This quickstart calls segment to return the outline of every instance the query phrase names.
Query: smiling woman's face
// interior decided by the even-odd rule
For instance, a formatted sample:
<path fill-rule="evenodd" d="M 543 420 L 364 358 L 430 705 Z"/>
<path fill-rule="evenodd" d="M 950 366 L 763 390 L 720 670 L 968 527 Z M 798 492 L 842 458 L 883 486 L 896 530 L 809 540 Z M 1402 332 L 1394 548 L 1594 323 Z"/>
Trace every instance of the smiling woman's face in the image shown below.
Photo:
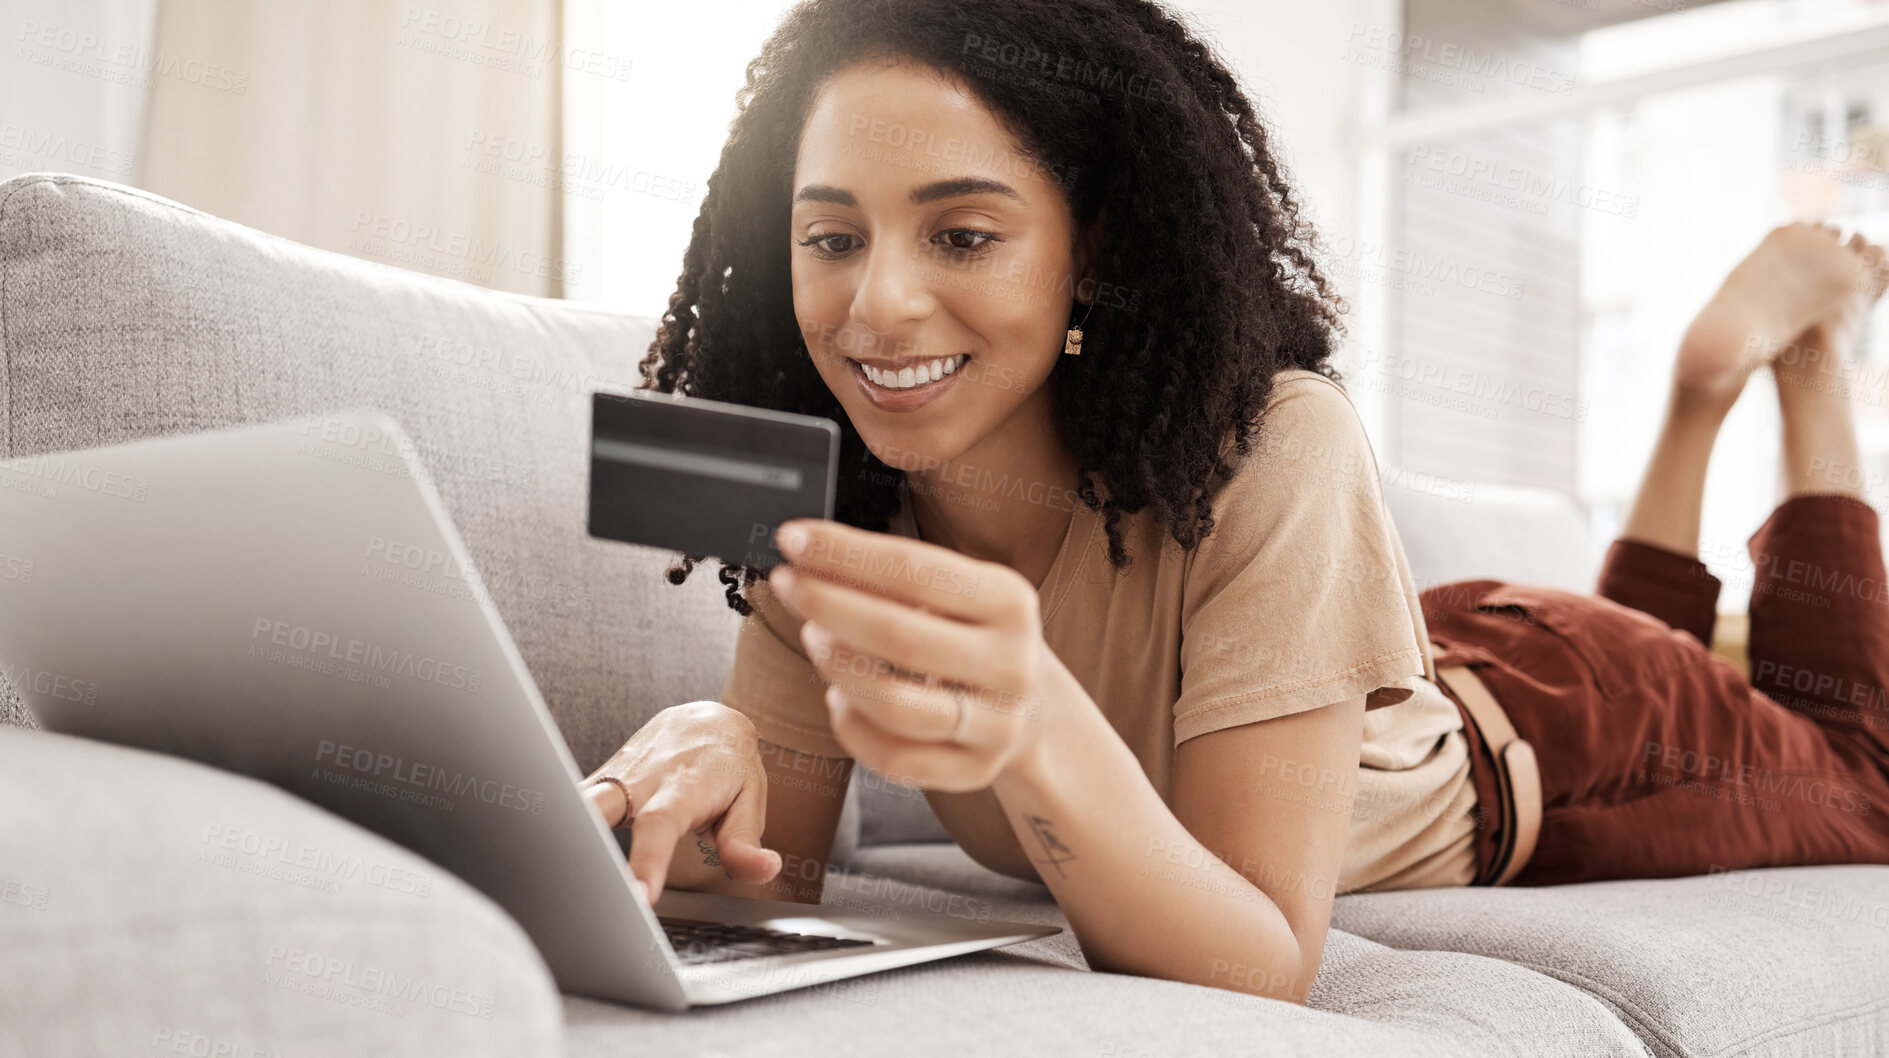
<path fill-rule="evenodd" d="M 874 455 L 900 470 L 920 470 L 958 459 L 1015 418 L 1020 408 L 1048 418 L 1050 390 L 1044 384 L 1062 349 L 1075 283 L 1074 221 L 1062 188 L 1024 154 L 1016 140 L 974 96 L 929 67 L 872 59 L 834 75 L 813 104 L 799 144 L 793 186 L 791 269 L 795 314 L 816 368 Z M 948 372 L 924 385 L 925 373 Z"/>

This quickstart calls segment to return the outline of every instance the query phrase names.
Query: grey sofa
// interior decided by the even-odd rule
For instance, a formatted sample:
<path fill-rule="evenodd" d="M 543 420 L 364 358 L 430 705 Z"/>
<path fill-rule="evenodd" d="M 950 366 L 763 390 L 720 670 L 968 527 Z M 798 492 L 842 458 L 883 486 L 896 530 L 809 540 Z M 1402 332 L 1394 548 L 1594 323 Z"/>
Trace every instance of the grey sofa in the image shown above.
<path fill-rule="evenodd" d="M 1889 868 L 1792 868 L 1537 889 L 1454 889 L 1351 895 L 1339 899 L 1323 965 L 1306 1008 L 1171 982 L 1089 972 L 1069 932 L 1023 946 L 673 1017 L 560 994 L 523 932 L 488 899 L 405 850 L 267 785 L 184 761 L 34 730 L 16 695 L 0 683 L 0 900 L 0 1055 L 134 1054 L 777 1055 L 981 1054 L 1174 1055 L 1850 1055 L 1889 1051 Z M 671 555 L 590 540 L 582 530 L 588 390 L 632 383 L 653 322 L 550 301 L 508 296 L 300 247 L 129 188 L 70 176 L 28 175 L 0 184 L 0 460 L 370 404 L 390 412 L 412 436 L 580 765 L 589 769 L 658 708 L 719 693 L 738 624 L 709 568 L 678 588 L 661 577 Z M 826 899 L 892 916 L 923 911 L 1062 923 L 1049 891 L 980 869 L 943 837 L 920 796 L 867 774 L 854 784 Z M 1505 573 L 1504 563 L 1575 584 L 1591 550 L 1554 504 L 1490 493 L 1463 504 L 1394 488 L 1388 493 L 1420 578 Z M 1513 543 L 1554 537 L 1569 553 L 1559 564 Z M 1504 517 L 1559 527 L 1503 536 Z"/>

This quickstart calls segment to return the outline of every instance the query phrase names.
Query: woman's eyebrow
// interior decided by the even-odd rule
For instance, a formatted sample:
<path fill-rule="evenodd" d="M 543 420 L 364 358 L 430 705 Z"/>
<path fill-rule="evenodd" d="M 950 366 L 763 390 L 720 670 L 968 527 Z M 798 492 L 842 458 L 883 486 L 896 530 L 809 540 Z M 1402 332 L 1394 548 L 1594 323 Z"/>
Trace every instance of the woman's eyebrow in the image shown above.
<path fill-rule="evenodd" d="M 933 182 L 915 189 L 908 195 L 913 204 L 923 204 L 945 198 L 982 193 L 993 193 L 1006 196 L 1021 203 L 1025 201 L 1022 195 L 1008 185 L 993 179 L 978 177 L 963 177 Z M 794 197 L 793 202 L 820 202 L 851 207 L 857 207 L 857 200 L 850 191 L 829 185 L 811 184 L 801 188 Z"/>
<path fill-rule="evenodd" d="M 978 193 L 994 193 L 1004 195 L 1021 203 L 1025 200 L 1016 190 L 997 180 L 979 177 L 966 177 L 938 181 L 913 190 L 909 198 L 913 204 L 922 204 L 940 199 Z"/>
<path fill-rule="evenodd" d="M 830 185 L 812 184 L 803 187 L 794 197 L 793 202 L 819 202 L 852 207 L 857 207 L 857 201 L 851 192 Z"/>

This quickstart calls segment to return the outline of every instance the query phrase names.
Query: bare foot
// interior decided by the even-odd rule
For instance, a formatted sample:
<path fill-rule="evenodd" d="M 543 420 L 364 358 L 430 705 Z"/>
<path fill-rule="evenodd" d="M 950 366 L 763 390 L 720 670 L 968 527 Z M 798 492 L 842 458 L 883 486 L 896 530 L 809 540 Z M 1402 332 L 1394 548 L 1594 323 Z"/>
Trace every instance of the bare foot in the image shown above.
<path fill-rule="evenodd" d="M 1858 252 L 1843 244 L 1834 228 L 1800 222 L 1773 229 L 1750 254 L 1739 263 L 1692 322 L 1682 340 L 1675 366 L 1675 389 L 1729 406 L 1737 397 L 1752 369 L 1777 357 L 1791 340 L 1820 320 L 1835 313 L 1858 289 Z"/>
<path fill-rule="evenodd" d="M 1872 308 L 1889 287 L 1889 254 L 1857 233 L 1844 245 L 1856 254 L 1860 270 L 1857 280 L 1836 308 L 1809 326 L 1772 361 L 1772 370 L 1779 384 L 1781 399 L 1790 399 L 1794 392 L 1835 394 L 1846 400 L 1857 396 L 1849 392 L 1846 365 L 1851 361 Z"/>

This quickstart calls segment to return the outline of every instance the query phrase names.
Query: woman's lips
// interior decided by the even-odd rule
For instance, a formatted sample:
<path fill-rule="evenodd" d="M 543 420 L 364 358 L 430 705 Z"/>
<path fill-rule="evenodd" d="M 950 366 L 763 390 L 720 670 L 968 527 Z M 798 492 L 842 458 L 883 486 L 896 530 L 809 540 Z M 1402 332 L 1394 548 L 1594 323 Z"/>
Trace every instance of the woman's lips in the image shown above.
<path fill-rule="evenodd" d="M 895 390 L 885 388 L 871 381 L 864 373 L 859 363 L 849 358 L 846 362 L 849 370 L 861 390 L 877 408 L 894 412 L 908 412 L 922 407 L 936 399 L 953 386 L 972 358 L 967 355 L 956 371 L 942 378 L 912 388 Z"/>

